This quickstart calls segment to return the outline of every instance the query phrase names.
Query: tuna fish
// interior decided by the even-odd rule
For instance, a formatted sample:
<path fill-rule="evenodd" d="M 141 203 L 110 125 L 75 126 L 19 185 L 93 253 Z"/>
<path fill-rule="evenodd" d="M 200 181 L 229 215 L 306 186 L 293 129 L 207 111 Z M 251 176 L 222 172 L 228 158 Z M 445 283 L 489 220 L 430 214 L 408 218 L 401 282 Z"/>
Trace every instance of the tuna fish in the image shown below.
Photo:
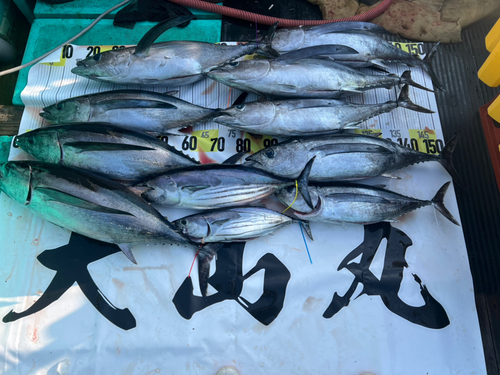
<path fill-rule="evenodd" d="M 201 107 L 167 94 L 162 94 L 149 91 L 131 90 L 117 90 L 76 97 L 61 101 L 44 108 L 40 116 L 49 122 L 55 124 L 94 123 L 104 123 L 118 126 L 136 131 L 141 131 L 164 135 L 169 129 L 189 126 L 210 119 L 218 114 L 218 110 Z"/>
<path fill-rule="evenodd" d="M 106 51 L 77 62 L 77 66 L 72 69 L 72 73 L 94 80 L 118 84 L 141 84 L 175 86 L 193 83 L 203 78 L 202 74 L 212 68 L 216 67 L 245 55 L 254 53 L 258 48 L 258 43 L 254 42 L 237 45 L 230 45 L 191 41 L 175 41 L 152 44 L 160 35 L 168 29 L 179 25 L 192 19 L 193 15 L 176 18 L 157 25 L 146 34 L 135 47 Z"/>
<path fill-rule="evenodd" d="M 355 53 L 338 54 L 334 56 L 335 61 L 354 67 L 375 66 L 386 70 L 385 62 L 398 62 L 410 66 L 423 68 L 429 75 L 437 88 L 443 88 L 431 66 L 431 61 L 435 54 L 439 43 L 432 48 L 423 60 L 400 49 L 384 39 L 380 35 L 391 34 L 378 25 L 362 22 L 341 22 L 308 27 L 286 28 L 277 30 L 271 39 L 267 39 L 268 47 L 281 54 L 304 48 L 321 45 L 343 45 L 353 49 Z"/>
<path fill-rule="evenodd" d="M 177 220 L 173 222 L 179 229 L 193 241 L 197 243 L 222 242 L 242 242 L 254 239 L 272 233 L 277 230 L 290 224 L 297 221 L 285 215 L 266 208 L 254 207 L 241 207 L 200 213 L 185 217 Z M 307 222 L 300 222 L 306 227 L 306 231 L 310 236 L 310 230 Z"/>
<path fill-rule="evenodd" d="M 331 60 L 310 57 L 332 53 L 350 52 L 350 47 L 326 46 L 311 47 L 286 54 L 275 59 L 263 60 L 247 60 L 234 62 L 221 67 L 210 70 L 206 75 L 211 78 L 232 87 L 270 98 L 339 98 L 377 88 L 390 88 L 402 84 L 408 84 L 429 91 L 433 91 L 418 84 L 411 79 L 410 71 L 405 71 L 400 78 L 395 74 L 379 75 L 366 74 Z"/>
<path fill-rule="evenodd" d="M 381 188 L 352 184 L 325 184 L 309 186 L 312 201 L 316 205 L 314 210 L 311 210 L 299 196 L 295 202 L 295 189 L 288 187 L 275 194 L 283 204 L 288 205 L 293 203 L 292 207 L 295 211 L 295 216 L 303 220 L 337 223 L 371 224 L 386 221 L 394 221 L 399 217 L 409 212 L 425 206 L 432 205 L 452 223 L 460 225 L 445 207 L 442 200 L 451 182 L 447 182 L 441 187 L 432 200 L 421 200 L 401 195 Z"/>
<path fill-rule="evenodd" d="M 77 171 L 46 163 L 30 161 L 12 161 L 2 165 L 0 169 L 0 189 L 14 200 L 23 205 L 42 218 L 57 225 L 88 237 L 109 243 L 117 244 L 129 259 L 136 263 L 130 247 L 136 244 L 155 243 L 169 241 L 182 244 L 196 251 L 199 247 L 193 243 L 149 204 L 130 190 L 118 183 L 83 171 Z"/>
<path fill-rule="evenodd" d="M 414 104 L 408 97 L 409 87 L 405 84 L 397 101 L 391 101 L 381 104 L 352 104 L 334 100 L 322 99 L 302 99 L 271 101 L 260 101 L 237 105 L 221 111 L 214 121 L 223 125 L 256 134 L 263 134 L 277 136 L 306 136 L 332 133 L 340 130 L 357 128 L 361 122 L 380 114 L 392 111 L 396 108 L 401 107 L 424 113 L 434 113 L 434 112 Z"/>
<path fill-rule="evenodd" d="M 210 209 L 249 205 L 264 198 L 285 187 L 298 185 L 300 192 L 310 202 L 307 190 L 307 181 L 313 160 L 309 160 L 304 167 L 296 182 L 292 179 L 281 178 L 257 169 L 240 166 L 222 165 L 203 165 L 175 170 L 144 181 L 134 187 L 148 202 L 173 207 L 181 207 L 197 209 Z"/>
<path fill-rule="evenodd" d="M 327 181 L 354 180 L 379 176 L 394 177 L 390 172 L 418 163 L 432 161 L 440 162 L 457 183 L 462 184 L 452 164 L 452 155 L 458 141 L 457 137 L 452 138 L 446 145 L 440 156 L 419 152 L 386 139 L 377 137 L 354 134 L 336 134 L 334 135 L 290 140 L 264 149 L 248 157 L 243 165 L 256 167 L 285 178 L 295 178 L 312 157 L 316 157 L 309 177 L 309 181 Z"/>
<path fill-rule="evenodd" d="M 157 138 L 141 133 L 135 132 L 110 125 L 88 124 L 90 125 L 62 125 L 40 128 L 15 137 L 15 144 L 39 160 L 68 167 L 77 168 L 93 172 L 103 176 L 129 184 L 140 181 L 147 176 L 180 167 L 194 165 L 198 163 Z"/>

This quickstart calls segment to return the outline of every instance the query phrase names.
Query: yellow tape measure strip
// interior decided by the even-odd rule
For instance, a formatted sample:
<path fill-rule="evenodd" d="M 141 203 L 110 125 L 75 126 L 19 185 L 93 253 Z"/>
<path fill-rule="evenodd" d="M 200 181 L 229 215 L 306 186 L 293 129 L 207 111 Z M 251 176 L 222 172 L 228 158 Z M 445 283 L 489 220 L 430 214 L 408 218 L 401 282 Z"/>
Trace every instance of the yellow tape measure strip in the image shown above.
<path fill-rule="evenodd" d="M 283 213 L 287 211 L 288 209 L 292 207 L 296 200 L 298 196 L 298 184 L 297 180 L 295 180 L 295 184 L 296 192 L 295 197 L 292 203 L 283 211 L 281 212 Z"/>

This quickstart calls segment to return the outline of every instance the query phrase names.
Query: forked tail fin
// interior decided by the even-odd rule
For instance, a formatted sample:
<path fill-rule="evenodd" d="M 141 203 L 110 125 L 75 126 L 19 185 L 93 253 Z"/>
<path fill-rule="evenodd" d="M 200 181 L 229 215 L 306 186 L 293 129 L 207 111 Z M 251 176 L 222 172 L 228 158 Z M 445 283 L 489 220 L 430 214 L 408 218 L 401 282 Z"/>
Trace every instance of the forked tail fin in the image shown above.
<path fill-rule="evenodd" d="M 453 223 L 459 226 L 461 225 L 458 222 L 452 215 L 444 205 L 444 197 L 449 186 L 451 182 L 449 181 L 442 186 L 435 195 L 433 199 L 431 201 L 434 207 L 444 216 Z"/>

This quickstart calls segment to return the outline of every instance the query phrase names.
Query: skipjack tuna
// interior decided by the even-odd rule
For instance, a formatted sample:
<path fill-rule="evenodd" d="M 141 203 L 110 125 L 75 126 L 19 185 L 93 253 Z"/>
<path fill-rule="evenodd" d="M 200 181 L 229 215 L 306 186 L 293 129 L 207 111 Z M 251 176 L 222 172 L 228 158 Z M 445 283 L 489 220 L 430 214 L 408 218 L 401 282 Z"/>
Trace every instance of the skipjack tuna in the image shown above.
<path fill-rule="evenodd" d="M 316 207 L 311 211 L 300 196 L 295 200 L 296 194 L 293 187 L 286 188 L 276 194 L 277 198 L 285 205 L 290 205 L 297 217 L 305 220 L 338 223 L 370 224 L 387 221 L 394 221 L 399 217 L 409 212 L 425 206 L 432 205 L 451 222 L 459 226 L 459 224 L 449 211 L 444 207 L 443 199 L 451 182 L 447 182 L 441 187 L 432 200 L 421 200 L 401 195 L 382 188 L 353 184 L 337 183 L 310 185 L 309 188 L 312 200 Z"/>
<path fill-rule="evenodd" d="M 413 103 L 409 98 L 409 88 L 406 84 L 402 90 L 397 101 L 391 101 L 381 104 L 354 104 L 335 100 L 321 99 L 301 99 L 270 101 L 259 101 L 241 104 L 220 111 L 219 115 L 212 120 L 218 123 L 233 128 L 239 129 L 254 134 L 261 134 L 277 136 L 307 136 L 332 133 L 340 130 L 357 128 L 362 121 L 393 110 L 400 107 L 424 113 L 435 113 Z"/>
<path fill-rule="evenodd" d="M 402 84 L 408 84 L 429 91 L 433 91 L 412 81 L 410 71 L 405 71 L 400 78 L 395 74 L 375 75 L 370 75 L 333 61 L 311 57 L 330 53 L 349 52 L 350 48 L 329 45 L 323 46 L 311 47 L 289 53 L 275 59 L 265 60 L 247 60 L 230 63 L 218 68 L 211 69 L 206 75 L 211 78 L 232 87 L 264 96 L 268 98 L 339 98 L 377 88 L 390 88 Z"/>
<path fill-rule="evenodd" d="M 307 192 L 308 176 L 314 160 L 310 160 L 304 167 L 302 172 L 296 181 L 289 179 L 275 176 L 262 170 L 248 167 L 227 165 L 202 165 L 174 170 L 145 180 L 132 188 L 139 193 L 149 202 L 170 207 L 181 207 L 197 209 L 210 209 L 249 205 L 262 199 L 285 187 L 298 185 L 299 190 L 306 200 L 310 202 L 308 191 Z"/>
<path fill-rule="evenodd" d="M 299 221 L 281 213 L 266 208 L 254 207 L 240 207 L 227 209 L 204 212 L 184 217 L 173 222 L 179 229 L 193 241 L 197 243 L 220 242 L 242 242 L 255 239 L 265 235 L 270 234 L 279 229 Z M 310 229 L 307 221 L 300 221 L 301 224 L 311 239 Z"/>
<path fill-rule="evenodd" d="M 72 69 L 72 73 L 94 80 L 120 84 L 138 84 L 176 86 L 193 83 L 203 78 L 202 74 L 212 68 L 216 67 L 245 55 L 255 53 L 258 49 L 258 43 L 252 42 L 246 44 L 234 45 L 216 44 L 192 41 L 173 41 L 152 44 L 160 35 L 168 29 L 179 25 L 194 18 L 191 14 L 190 16 L 182 16 L 159 24 L 150 30 L 140 41 L 137 46 L 103 52 L 77 62 L 77 66 Z"/>
<path fill-rule="evenodd" d="M 128 184 L 134 183 L 152 174 L 184 166 L 196 165 L 198 163 L 166 143 L 147 134 L 133 131 L 110 125 L 84 124 L 80 125 L 61 125 L 39 128 L 15 137 L 14 144 L 39 160 L 69 167 L 90 171 L 108 178 L 121 181 Z"/>
<path fill-rule="evenodd" d="M 339 22 L 310 27 L 286 28 L 278 29 L 273 36 L 266 38 L 267 48 L 282 53 L 319 45 L 342 45 L 354 49 L 353 53 L 337 54 L 332 57 L 335 61 L 353 67 L 360 67 L 373 66 L 386 70 L 385 62 L 398 62 L 410 66 L 423 68 L 429 75 L 436 86 L 442 90 L 442 86 L 431 66 L 431 61 L 437 50 L 438 43 L 429 51 L 423 60 L 408 53 L 396 47 L 388 41 L 379 36 L 383 34 L 392 35 L 379 25 L 362 22 Z"/>
<path fill-rule="evenodd" d="M 295 178 L 300 172 L 307 161 L 315 157 L 309 178 L 310 181 L 327 181 L 354 180 L 380 176 L 397 178 L 390 173 L 416 163 L 434 161 L 439 162 L 448 172 L 458 184 L 463 185 L 452 163 L 452 155 L 458 140 L 456 136 L 449 141 L 440 155 L 435 155 L 419 152 L 386 139 L 372 136 L 353 134 L 335 134 L 333 135 L 290 140 L 264 149 L 246 158 L 244 165 L 262 169 L 278 176 L 289 178 Z"/>
<path fill-rule="evenodd" d="M 198 106 L 177 98 L 168 93 L 162 94 L 149 91 L 133 90 L 117 90 L 75 97 L 60 101 L 43 109 L 39 115 L 49 122 L 55 124 L 94 123 L 102 123 L 114 125 L 136 131 L 141 131 L 159 134 L 166 134 L 170 129 L 190 126 L 212 118 L 218 115 L 218 110 Z"/>

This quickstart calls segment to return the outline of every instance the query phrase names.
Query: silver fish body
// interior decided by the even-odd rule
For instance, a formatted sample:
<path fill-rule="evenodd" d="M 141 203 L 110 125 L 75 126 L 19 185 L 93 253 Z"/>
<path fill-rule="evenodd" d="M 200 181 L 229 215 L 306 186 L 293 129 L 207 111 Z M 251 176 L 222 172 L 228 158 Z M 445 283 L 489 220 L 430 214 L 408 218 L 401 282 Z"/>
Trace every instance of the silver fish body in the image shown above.
<path fill-rule="evenodd" d="M 362 122 L 380 114 L 389 112 L 400 106 L 421 112 L 432 113 L 431 111 L 416 105 L 409 100 L 408 93 L 408 85 L 405 85 L 397 101 L 390 101 L 380 104 L 353 104 L 340 101 L 324 99 L 304 99 L 269 101 L 259 101 L 237 105 L 221 111 L 214 121 L 220 124 L 252 133 L 279 136 L 306 136 L 332 133 L 340 130 L 356 128 Z"/>
<path fill-rule="evenodd" d="M 142 131 L 163 134 L 169 129 L 190 126 L 211 118 L 217 115 L 217 110 L 201 107 L 187 102 L 170 95 L 138 90 L 116 90 L 71 98 L 56 103 L 43 109 L 41 117 L 54 124 L 93 123 L 102 123 L 114 125 L 137 131 Z"/>
<path fill-rule="evenodd" d="M 256 207 L 242 207 L 199 213 L 179 219 L 173 222 L 181 231 L 193 241 L 198 243 L 219 242 L 239 242 L 251 240 L 272 233 L 277 230 L 294 222 L 292 218 L 269 209 Z"/>
<path fill-rule="evenodd" d="M 356 53 L 336 54 L 331 58 L 348 66 L 357 68 L 371 66 L 376 66 L 386 70 L 385 62 L 397 62 L 410 66 L 423 68 L 430 76 L 436 86 L 442 89 L 441 84 L 431 65 L 431 61 L 436 52 L 436 48 L 431 49 L 423 60 L 398 48 L 380 36 L 380 34 L 390 34 L 381 27 L 373 28 L 371 24 L 360 22 L 353 26 L 350 22 L 343 22 L 336 25 L 321 25 L 310 27 L 284 28 L 276 30 L 271 40 L 267 41 L 269 48 L 281 54 L 287 53 L 295 50 L 322 45 L 340 45 L 352 48 Z"/>
<path fill-rule="evenodd" d="M 152 174 L 184 166 L 196 165 L 198 163 L 167 144 L 151 136 L 110 125 L 88 124 L 90 125 L 60 125 L 41 128 L 16 136 L 15 143 L 29 154 L 40 160 L 62 166 L 86 170 L 112 179 L 130 183 L 136 182 Z"/>
<path fill-rule="evenodd" d="M 257 48 L 256 43 L 250 43 L 243 45 L 229 45 L 190 41 L 173 41 L 152 44 L 148 54 L 135 54 L 135 47 L 107 51 L 77 62 L 77 66 L 72 69 L 72 73 L 94 80 L 118 84 L 139 84 L 177 86 L 193 83 L 203 78 L 202 74 L 210 69 L 218 66 L 247 54 L 253 53 Z"/>
<path fill-rule="evenodd" d="M 348 31 L 325 33 L 319 32 L 320 28 L 312 27 L 301 27 L 303 28 L 281 29 L 277 30 L 271 44 L 272 48 L 281 54 L 296 50 L 319 45 L 342 45 L 350 47 L 357 51 L 357 54 L 343 55 L 334 55 L 335 60 L 353 67 L 361 67 L 373 65 L 378 65 L 382 62 L 401 62 L 411 66 L 423 66 L 422 60 L 396 47 L 378 35 L 373 33 L 360 31 Z"/>
<path fill-rule="evenodd" d="M 458 176 L 452 165 L 451 158 L 458 139 L 454 138 L 448 142 L 441 155 L 434 155 L 422 153 L 383 138 L 354 134 L 334 134 L 334 135 L 296 139 L 292 139 L 264 149 L 248 157 L 243 165 L 256 167 L 282 177 L 293 178 L 298 175 L 305 164 L 311 157 L 316 157 L 309 177 L 309 181 L 327 181 L 354 180 L 387 175 L 391 172 L 416 163 L 431 161 L 436 161 L 442 164 L 455 179 L 459 180 Z"/>
<path fill-rule="evenodd" d="M 211 209 L 247 205 L 260 200 L 287 186 L 295 185 L 295 181 L 274 176 L 258 169 L 235 166 L 218 165 L 214 166 L 206 165 L 201 165 L 195 167 L 185 168 L 168 172 L 140 183 L 136 187 L 145 191 L 141 194 L 148 202 L 171 207 L 183 207 L 197 209 Z"/>
<path fill-rule="evenodd" d="M 295 192 L 293 188 L 285 188 L 276 194 L 277 198 L 285 205 L 293 204 L 291 208 L 295 211 L 295 216 L 303 220 L 337 223 L 369 224 L 387 221 L 394 221 L 399 217 L 409 212 L 429 205 L 433 206 L 454 224 L 459 225 L 443 204 L 443 199 L 450 182 L 446 182 L 436 194 L 432 200 L 421 200 L 405 196 L 385 189 L 361 185 L 344 183 L 309 186 L 312 202 L 317 206 L 312 211 L 299 196 L 295 201 Z"/>
<path fill-rule="evenodd" d="M 196 250 L 195 245 L 148 203 L 128 189 L 120 184 L 89 173 L 74 170 L 46 163 L 29 161 L 15 161 L 2 164 L 0 171 L 0 188 L 10 197 L 44 219 L 57 225 L 88 237 L 109 243 L 118 244 L 127 255 L 127 246 L 136 244 L 165 242 L 170 241 L 183 244 Z"/>
<path fill-rule="evenodd" d="M 208 77 L 232 87 L 245 91 L 272 98 L 324 98 L 328 99 L 339 98 L 377 88 L 390 88 L 403 83 L 420 86 L 414 83 L 406 71 L 402 77 L 390 74 L 386 75 L 369 75 L 333 61 L 317 59 L 306 58 L 291 62 L 275 60 L 247 60 L 237 62 L 213 69 L 206 73 Z"/>

